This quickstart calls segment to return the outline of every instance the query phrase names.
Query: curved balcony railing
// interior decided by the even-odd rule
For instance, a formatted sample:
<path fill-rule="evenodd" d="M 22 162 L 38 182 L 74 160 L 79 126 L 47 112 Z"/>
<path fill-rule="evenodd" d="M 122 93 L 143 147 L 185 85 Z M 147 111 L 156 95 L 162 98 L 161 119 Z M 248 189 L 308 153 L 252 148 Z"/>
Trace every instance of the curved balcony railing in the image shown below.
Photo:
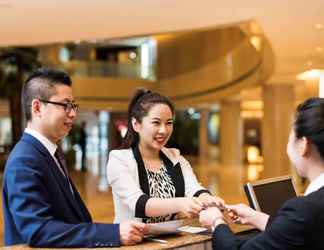
<path fill-rule="evenodd" d="M 96 61 L 79 61 L 73 60 L 62 64 L 62 67 L 73 76 L 94 77 L 113 77 L 118 78 L 139 79 L 143 79 L 151 81 L 156 81 L 156 76 L 154 66 L 144 67 L 139 64 L 123 63 L 115 63 Z"/>

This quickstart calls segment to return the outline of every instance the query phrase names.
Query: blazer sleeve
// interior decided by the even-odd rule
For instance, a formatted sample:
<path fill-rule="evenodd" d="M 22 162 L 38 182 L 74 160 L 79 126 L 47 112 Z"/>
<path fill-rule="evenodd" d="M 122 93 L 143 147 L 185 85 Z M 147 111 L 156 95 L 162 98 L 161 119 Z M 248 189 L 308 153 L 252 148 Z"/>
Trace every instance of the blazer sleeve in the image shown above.
<path fill-rule="evenodd" d="M 24 242 L 33 247 L 89 247 L 120 246 L 119 231 L 119 224 L 105 224 L 81 223 L 69 224 L 57 219 L 53 215 L 53 206 L 51 203 L 47 189 L 47 185 L 56 185 L 47 182 L 44 174 L 38 166 L 43 163 L 40 159 L 33 159 L 24 157 L 14 161 L 6 167 L 3 190 L 5 199 L 4 201 L 8 204 L 10 215 L 15 224 L 15 227 L 20 234 Z"/>
<path fill-rule="evenodd" d="M 254 250 L 277 249 L 301 249 L 305 244 L 305 235 L 311 231 L 312 220 L 312 208 L 310 210 L 306 200 L 299 198 L 295 198 L 286 202 L 279 211 L 277 216 L 276 216 L 271 224 L 267 227 L 265 231 L 250 239 L 246 240 L 242 240 L 231 232 L 227 225 L 219 225 L 215 230 L 213 234 L 213 249 L 222 250 L 233 250 L 237 249 L 244 250 Z"/>
<path fill-rule="evenodd" d="M 131 211 L 134 211 L 134 216 L 142 218 L 145 217 L 145 206 L 147 201 L 150 197 L 143 192 L 136 181 L 136 176 L 137 172 L 129 165 L 131 164 L 130 159 L 127 158 L 126 154 L 120 154 L 123 153 L 119 150 L 114 150 L 110 152 L 107 167 L 107 177 L 109 185 L 111 185 L 114 195 L 117 195 L 121 202 L 130 208 Z M 135 161 L 135 159 L 131 161 Z"/>
<path fill-rule="evenodd" d="M 180 164 L 184 179 L 185 185 L 185 196 L 188 197 L 198 196 L 202 193 L 210 193 L 209 191 L 202 186 L 201 186 L 196 177 L 189 162 L 182 156 L 180 156 Z"/>

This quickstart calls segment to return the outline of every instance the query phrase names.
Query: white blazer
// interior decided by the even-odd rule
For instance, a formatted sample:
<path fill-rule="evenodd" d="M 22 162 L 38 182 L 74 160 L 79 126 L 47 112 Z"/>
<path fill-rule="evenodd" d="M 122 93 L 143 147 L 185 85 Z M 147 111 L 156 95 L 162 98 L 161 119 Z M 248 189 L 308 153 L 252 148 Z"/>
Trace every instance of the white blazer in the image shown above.
<path fill-rule="evenodd" d="M 128 220 L 133 220 L 142 221 L 142 218 L 145 218 L 145 205 L 150 196 L 147 176 L 142 158 L 137 146 L 133 148 L 118 150 L 113 150 L 110 152 L 106 171 L 109 184 L 112 188 L 115 216 L 114 223 L 119 223 Z M 172 148 L 163 148 L 160 153 L 160 155 L 176 188 L 176 197 L 188 197 L 199 196 L 202 192 L 210 192 L 203 188 L 198 182 L 196 177 L 193 172 L 189 162 L 182 156 L 180 154 L 179 150 Z"/>

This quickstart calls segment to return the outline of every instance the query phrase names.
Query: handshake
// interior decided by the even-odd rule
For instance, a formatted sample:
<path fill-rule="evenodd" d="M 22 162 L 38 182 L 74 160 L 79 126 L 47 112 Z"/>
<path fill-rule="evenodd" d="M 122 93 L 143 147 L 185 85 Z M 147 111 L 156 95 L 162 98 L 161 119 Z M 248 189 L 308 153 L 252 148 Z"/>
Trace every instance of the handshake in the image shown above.
<path fill-rule="evenodd" d="M 213 229 L 217 227 L 219 224 L 228 222 L 251 225 L 261 230 L 264 230 L 268 217 L 266 214 L 256 211 L 244 204 L 232 205 L 226 205 L 224 201 L 221 198 L 213 196 L 207 193 L 204 193 L 196 197 L 191 198 L 183 197 L 174 198 L 172 204 L 173 204 L 171 213 L 179 213 L 181 218 L 183 214 L 187 217 L 199 217 L 199 221 L 202 226 Z M 148 231 L 148 226 L 144 223 L 133 221 L 128 222 L 120 222 L 120 240 L 122 245 L 133 245 L 141 242 L 144 236 Z M 158 213 L 156 208 L 153 212 Z M 156 215 L 149 215 L 153 217 Z"/>
<path fill-rule="evenodd" d="M 221 198 L 212 196 L 206 193 L 205 193 L 196 198 L 197 197 L 192 198 L 193 203 L 188 208 L 187 214 L 191 217 L 199 215 L 199 221 L 202 226 L 209 228 L 213 230 L 220 224 L 231 223 L 241 224 L 253 226 L 261 231 L 265 229 L 269 216 L 266 214 L 255 210 L 244 204 L 230 205 L 226 205 L 224 201 Z"/>
<path fill-rule="evenodd" d="M 205 209 L 201 210 L 199 214 L 199 221 L 202 226 L 212 229 L 212 231 L 220 224 L 232 223 L 248 225 L 252 226 L 260 230 L 260 231 L 264 231 L 266 225 L 270 215 L 254 210 L 245 204 L 230 205 L 226 205 L 223 201 L 222 203 L 214 204 L 213 206 L 209 206 Z"/>

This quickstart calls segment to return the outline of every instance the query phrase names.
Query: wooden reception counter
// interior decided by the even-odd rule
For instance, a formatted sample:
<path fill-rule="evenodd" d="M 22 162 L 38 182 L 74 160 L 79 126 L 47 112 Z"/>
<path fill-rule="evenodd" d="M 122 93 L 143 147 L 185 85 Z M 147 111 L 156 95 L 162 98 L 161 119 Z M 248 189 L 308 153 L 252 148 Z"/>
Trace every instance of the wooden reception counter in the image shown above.
<path fill-rule="evenodd" d="M 170 236 L 158 237 L 158 239 L 162 239 L 167 241 L 167 243 L 162 243 L 147 241 L 145 240 L 141 243 L 137 245 L 131 246 L 125 246 L 118 248 L 96 248 L 99 249 L 111 249 L 134 250 L 145 250 L 149 249 L 150 250 L 171 249 L 192 250 L 212 250 L 211 241 L 211 234 L 206 235 L 198 234 L 184 234 L 182 233 L 180 234 Z M 31 248 L 25 245 L 15 245 L 17 246 L 4 247 L 0 248 L 2 250 L 35 250 L 37 249 L 42 250 L 51 249 L 49 248 Z M 55 248 L 57 250 L 60 248 Z M 86 248 L 81 248 L 84 249 Z"/>
<path fill-rule="evenodd" d="M 178 233 L 180 234 L 165 236 L 160 236 L 156 239 L 166 240 L 166 243 L 151 242 L 152 241 L 145 240 L 141 243 L 137 245 L 131 246 L 124 246 L 117 248 L 95 248 L 99 250 L 106 249 L 137 250 L 148 250 L 146 249 L 153 250 L 171 249 L 184 250 L 212 250 L 212 235 L 209 233 L 198 234 Z M 0 248 L 0 250 L 43 250 L 52 249 L 59 250 L 59 248 L 31 248 L 25 245 L 15 245 L 17 246 L 4 247 Z M 242 231 L 242 226 L 238 227 L 234 225 L 234 226 L 231 225 L 232 230 L 235 232 Z M 244 228 L 248 228 L 245 225 Z M 79 248 L 82 249 L 87 249 L 85 248 Z"/>

